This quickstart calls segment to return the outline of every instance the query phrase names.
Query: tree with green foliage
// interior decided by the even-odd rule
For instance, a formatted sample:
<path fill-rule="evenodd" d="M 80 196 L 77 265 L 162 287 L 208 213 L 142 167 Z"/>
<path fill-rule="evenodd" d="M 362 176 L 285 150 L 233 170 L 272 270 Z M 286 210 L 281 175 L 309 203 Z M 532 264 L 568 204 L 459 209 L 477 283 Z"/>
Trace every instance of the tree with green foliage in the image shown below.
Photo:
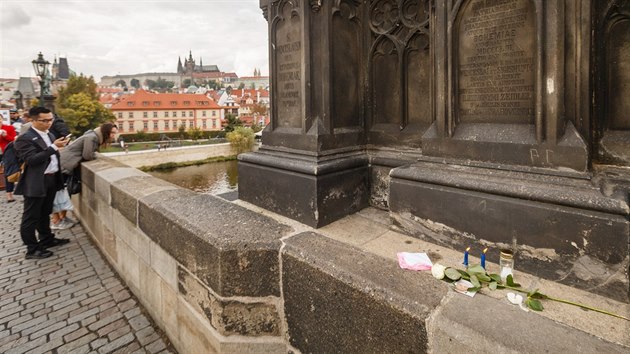
<path fill-rule="evenodd" d="M 179 132 L 181 138 L 184 138 L 186 135 L 186 126 L 183 122 L 178 128 L 178 132 Z"/>
<path fill-rule="evenodd" d="M 87 77 L 82 74 L 78 76 L 72 75 L 67 82 L 67 85 L 59 90 L 58 95 L 56 102 L 59 108 L 66 108 L 68 99 L 73 95 L 80 93 L 85 93 L 91 100 L 98 101 L 99 99 L 99 95 L 97 91 L 97 85 L 94 80 L 93 76 Z"/>
<path fill-rule="evenodd" d="M 250 128 L 244 127 L 236 127 L 232 132 L 227 133 L 226 137 L 230 144 L 235 154 L 240 154 L 246 152 L 251 151 L 254 145 L 255 140 L 254 136 L 254 132 Z"/>
<path fill-rule="evenodd" d="M 241 90 L 245 88 L 245 84 L 242 82 L 241 82 L 238 87 L 239 90 Z"/>
<path fill-rule="evenodd" d="M 72 133 L 79 136 L 89 129 L 93 129 L 103 123 L 111 121 L 116 121 L 114 115 L 100 103 L 96 84 L 92 76 L 88 77 L 82 75 L 78 76 L 74 75 L 69 78 L 67 85 L 59 90 L 57 101 L 57 112 L 65 121 Z"/>
<path fill-rule="evenodd" d="M 66 99 L 64 107 L 57 110 L 59 114 L 65 121 L 72 133 L 76 135 L 81 135 L 87 130 L 96 128 L 103 123 L 115 121 L 114 115 L 98 101 L 91 98 L 87 93 L 81 92 L 72 95 Z"/>
<path fill-rule="evenodd" d="M 236 116 L 232 114 L 227 114 L 225 117 L 225 123 L 224 129 L 226 132 L 230 132 L 234 131 L 236 127 L 242 126 L 242 121 Z"/>
<path fill-rule="evenodd" d="M 140 81 L 138 79 L 134 78 L 130 80 L 130 86 L 136 88 L 136 89 L 140 88 Z"/>
<path fill-rule="evenodd" d="M 192 140 L 196 141 L 201 138 L 203 137 L 203 131 L 198 127 L 192 127 L 188 129 L 188 135 Z"/>
<path fill-rule="evenodd" d="M 255 83 L 253 81 L 250 86 L 250 89 L 254 90 L 255 89 L 256 89 Z"/>
<path fill-rule="evenodd" d="M 262 130 L 263 129 L 259 124 L 255 123 L 253 125 L 252 123 L 251 129 L 252 129 L 254 133 L 256 133 Z"/>
<path fill-rule="evenodd" d="M 186 88 L 192 85 L 193 83 L 191 79 L 189 78 L 182 80 L 182 88 Z"/>

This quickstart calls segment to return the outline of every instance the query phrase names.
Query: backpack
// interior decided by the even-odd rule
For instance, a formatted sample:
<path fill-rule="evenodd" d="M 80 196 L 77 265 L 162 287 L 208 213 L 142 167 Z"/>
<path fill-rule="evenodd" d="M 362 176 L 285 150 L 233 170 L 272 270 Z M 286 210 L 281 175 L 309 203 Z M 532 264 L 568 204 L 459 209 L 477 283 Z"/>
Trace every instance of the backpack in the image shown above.
<path fill-rule="evenodd" d="M 8 181 L 13 183 L 18 182 L 24 169 L 24 162 L 18 157 L 14 147 L 14 143 L 12 142 L 6 146 L 2 160 L 4 167 L 4 172 L 6 177 Z"/>

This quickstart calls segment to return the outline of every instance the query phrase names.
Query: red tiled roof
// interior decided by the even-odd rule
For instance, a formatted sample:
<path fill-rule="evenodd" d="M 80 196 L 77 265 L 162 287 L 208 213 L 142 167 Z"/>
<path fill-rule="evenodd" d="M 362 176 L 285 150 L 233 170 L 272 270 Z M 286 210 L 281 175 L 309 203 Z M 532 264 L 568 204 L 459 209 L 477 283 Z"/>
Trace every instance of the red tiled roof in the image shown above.
<path fill-rule="evenodd" d="M 134 110 L 138 111 L 147 110 L 199 109 L 221 109 L 214 101 L 203 94 L 182 94 L 160 93 L 154 93 L 143 90 L 139 90 L 132 95 L 127 96 L 110 108 L 113 111 L 127 111 Z"/>
<path fill-rule="evenodd" d="M 122 88 L 116 88 L 102 87 L 98 87 L 96 91 L 102 94 L 111 93 L 115 93 L 124 91 L 124 89 Z"/>

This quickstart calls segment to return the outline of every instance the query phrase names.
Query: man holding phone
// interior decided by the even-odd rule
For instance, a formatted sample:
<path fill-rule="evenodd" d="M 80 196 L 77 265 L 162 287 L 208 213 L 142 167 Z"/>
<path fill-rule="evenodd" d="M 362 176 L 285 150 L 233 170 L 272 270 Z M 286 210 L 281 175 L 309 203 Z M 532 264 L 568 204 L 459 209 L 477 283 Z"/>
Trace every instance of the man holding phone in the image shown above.
<path fill-rule="evenodd" d="M 53 253 L 47 248 L 69 243 L 68 239 L 55 238 L 50 228 L 50 216 L 56 192 L 63 188 L 63 178 L 61 172 L 59 151 L 69 142 L 65 137 L 55 138 L 49 131 L 54 119 L 52 112 L 44 107 L 35 107 L 28 111 L 33 120 L 31 128 L 17 138 L 14 144 L 16 152 L 25 163 L 24 171 L 20 178 L 15 194 L 24 195 L 24 210 L 21 223 L 20 232 L 23 242 L 27 246 L 26 259 L 37 259 L 50 257 Z M 39 242 L 36 237 L 36 230 L 39 235 Z"/>

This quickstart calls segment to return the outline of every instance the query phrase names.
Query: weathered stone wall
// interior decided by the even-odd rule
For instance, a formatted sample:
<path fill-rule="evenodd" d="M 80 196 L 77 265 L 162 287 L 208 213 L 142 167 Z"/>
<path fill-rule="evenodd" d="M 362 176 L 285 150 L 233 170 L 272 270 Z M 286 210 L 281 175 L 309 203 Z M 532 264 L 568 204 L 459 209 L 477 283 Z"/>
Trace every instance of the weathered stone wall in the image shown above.
<path fill-rule="evenodd" d="M 83 189 L 79 198 L 75 198 L 75 206 L 83 224 L 112 265 L 145 306 L 159 326 L 163 328 L 180 353 L 237 352 L 286 352 L 281 319 L 282 307 L 280 300 L 279 261 L 280 237 L 290 232 L 290 228 L 238 206 L 208 195 L 199 195 L 154 178 L 133 168 L 106 158 L 83 164 Z"/>
<path fill-rule="evenodd" d="M 363 249 L 327 237 L 297 223 L 287 225 L 234 203 L 211 196 L 194 193 L 160 180 L 108 158 L 100 158 L 82 165 L 83 191 L 73 199 L 82 223 L 111 264 L 165 332 L 180 353 L 310 353 L 453 352 L 475 347 L 484 352 L 498 347 L 503 352 L 533 351 L 577 352 L 575 342 L 583 352 L 625 352 L 630 345 L 630 339 L 607 318 L 589 317 L 587 321 L 573 315 L 555 313 L 555 317 L 531 316 L 508 304 L 479 295 L 473 300 L 453 293 L 445 283 L 437 281 L 425 272 L 402 271 L 391 257 L 383 258 Z M 599 338 L 578 325 L 585 323 L 601 332 L 611 327 L 609 337 Z M 483 321 L 489 310 L 507 326 L 498 328 L 493 321 Z M 582 295 L 578 299 L 591 299 L 597 295 Z M 567 319 L 572 323 L 558 325 Z"/>

